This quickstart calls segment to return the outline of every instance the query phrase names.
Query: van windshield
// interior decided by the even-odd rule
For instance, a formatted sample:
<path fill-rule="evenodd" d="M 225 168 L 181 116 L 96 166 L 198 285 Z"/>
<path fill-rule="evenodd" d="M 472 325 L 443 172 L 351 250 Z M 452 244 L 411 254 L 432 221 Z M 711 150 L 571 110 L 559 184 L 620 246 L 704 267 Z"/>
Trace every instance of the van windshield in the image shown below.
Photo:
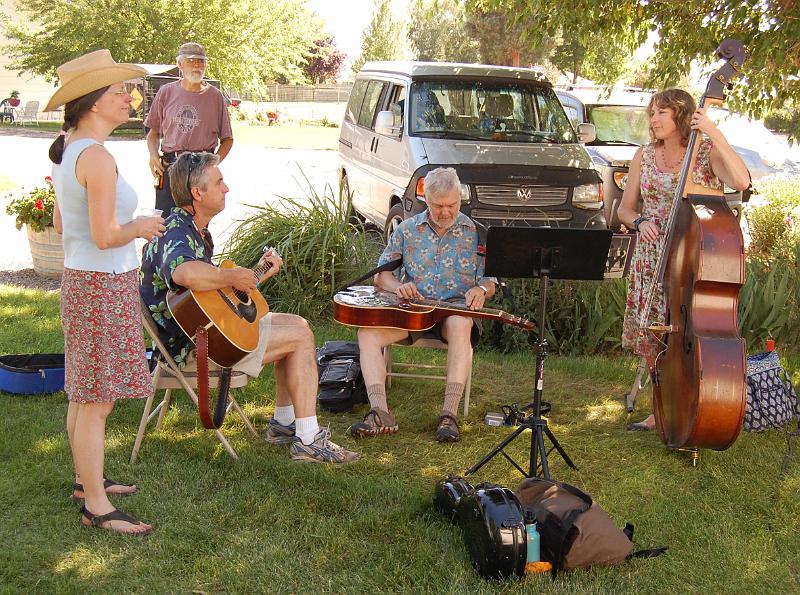
<path fill-rule="evenodd" d="M 649 143 L 649 122 L 646 106 L 601 105 L 588 106 L 588 117 L 590 122 L 595 125 L 596 133 L 596 140 L 588 144 L 593 145 L 643 145 Z"/>
<path fill-rule="evenodd" d="M 416 81 L 411 85 L 409 130 L 412 135 L 441 138 L 486 140 L 517 143 L 576 143 L 576 137 L 560 103 L 550 87 L 525 84 L 462 79 L 458 80 L 434 80 Z"/>

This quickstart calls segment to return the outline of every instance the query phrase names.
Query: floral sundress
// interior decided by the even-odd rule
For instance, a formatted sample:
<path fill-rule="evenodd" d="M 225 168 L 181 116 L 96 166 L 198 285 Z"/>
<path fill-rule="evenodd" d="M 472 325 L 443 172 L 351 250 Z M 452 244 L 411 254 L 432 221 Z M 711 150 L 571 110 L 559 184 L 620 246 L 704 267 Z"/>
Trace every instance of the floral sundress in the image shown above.
<path fill-rule="evenodd" d="M 657 268 L 658 256 L 662 249 L 661 240 L 654 242 L 637 241 L 629 273 L 626 308 L 623 322 L 622 345 L 651 362 L 664 347 L 659 337 L 651 333 L 640 332 L 639 320 L 646 303 L 651 281 Z M 655 163 L 655 144 L 649 144 L 643 147 L 640 180 L 641 195 L 643 203 L 642 216 L 649 217 L 663 230 L 673 203 L 679 177 L 679 173 L 662 173 Z M 700 144 L 697 159 L 692 174 L 693 181 L 704 186 L 721 189 L 721 184 L 711 168 L 710 153 L 713 146 L 710 140 L 704 139 Z M 665 322 L 667 313 L 663 291 L 656 290 L 650 306 L 649 322 Z"/>

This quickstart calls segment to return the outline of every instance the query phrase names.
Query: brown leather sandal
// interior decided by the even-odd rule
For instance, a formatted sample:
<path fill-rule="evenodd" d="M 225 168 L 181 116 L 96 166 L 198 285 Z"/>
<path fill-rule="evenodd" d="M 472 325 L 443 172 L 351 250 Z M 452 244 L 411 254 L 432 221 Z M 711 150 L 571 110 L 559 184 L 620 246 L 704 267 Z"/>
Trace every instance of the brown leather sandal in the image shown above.
<path fill-rule="evenodd" d="M 140 525 L 144 523 L 132 517 L 117 509 L 103 515 L 95 515 L 87 510 L 85 506 L 81 506 L 81 511 L 82 515 L 81 524 L 85 527 L 93 527 L 120 534 L 136 536 L 144 536 L 152 533 L 152 527 L 140 532 L 127 531 L 115 528 L 111 526 L 103 526 L 105 523 L 116 520 L 122 521 L 134 525 Z M 89 522 L 84 522 L 84 519 Z"/>
<path fill-rule="evenodd" d="M 393 415 L 390 411 L 384 411 L 380 409 L 373 408 L 368 411 L 363 420 L 352 425 L 349 429 L 349 433 L 354 437 L 372 437 L 381 434 L 392 434 L 398 432 L 399 428 Z"/>
<path fill-rule="evenodd" d="M 455 417 L 448 414 L 444 414 L 439 417 L 437 430 L 435 435 L 437 442 L 456 442 L 460 440 L 460 433 L 458 423 Z"/>

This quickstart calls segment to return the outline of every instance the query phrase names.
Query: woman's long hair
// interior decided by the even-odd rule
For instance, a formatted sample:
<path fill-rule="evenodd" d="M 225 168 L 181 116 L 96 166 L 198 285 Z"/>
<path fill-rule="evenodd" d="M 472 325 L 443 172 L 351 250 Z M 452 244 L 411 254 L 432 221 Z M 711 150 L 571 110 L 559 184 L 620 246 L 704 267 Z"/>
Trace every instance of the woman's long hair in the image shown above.
<path fill-rule="evenodd" d="M 673 119 L 681 135 L 683 146 L 687 146 L 689 137 L 691 132 L 691 118 L 696 109 L 696 104 L 691 95 L 682 89 L 672 88 L 657 93 L 652 96 L 647 109 L 648 118 L 650 116 L 654 107 L 663 108 L 671 108 L 674 112 Z M 661 140 L 657 140 L 654 134 L 652 127 L 648 127 L 651 140 L 659 144 L 664 142 Z"/>
<path fill-rule="evenodd" d="M 50 146 L 49 153 L 49 157 L 52 162 L 56 164 L 60 164 L 62 160 L 65 146 L 65 135 L 71 128 L 76 128 L 81 118 L 88 112 L 104 93 L 108 90 L 109 86 L 91 92 L 67 103 L 64 109 L 64 122 L 59 135 Z"/>

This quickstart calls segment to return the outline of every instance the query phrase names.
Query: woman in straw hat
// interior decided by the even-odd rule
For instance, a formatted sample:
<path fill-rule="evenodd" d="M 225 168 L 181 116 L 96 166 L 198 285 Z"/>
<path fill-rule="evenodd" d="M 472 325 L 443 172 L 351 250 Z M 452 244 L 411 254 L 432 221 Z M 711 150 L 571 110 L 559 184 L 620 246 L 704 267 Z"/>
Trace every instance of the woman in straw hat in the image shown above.
<path fill-rule="evenodd" d="M 54 217 L 55 228 L 64 235 L 65 268 L 62 282 L 61 309 L 65 343 L 65 389 L 69 397 L 67 428 L 76 474 L 72 498 L 83 502 L 81 524 L 121 533 L 143 535 L 153 528 L 114 508 L 108 495 L 129 495 L 137 490 L 136 486 L 116 483 L 103 475 L 105 423 L 117 398 L 144 398 L 153 391 L 145 359 L 138 298 L 138 262 L 134 241 L 137 237 L 149 240 L 165 231 L 161 216 L 132 218 L 138 202 L 134 190 L 118 173 L 114 159 L 102 144 L 114 129 L 127 121 L 130 98 L 123 81 L 143 76 L 147 71 L 135 65 L 116 63 L 108 50 L 97 50 L 68 62 L 57 69 L 60 85 L 45 109 L 49 111 L 65 104 L 62 132 L 50 148 L 57 202 Z"/>

